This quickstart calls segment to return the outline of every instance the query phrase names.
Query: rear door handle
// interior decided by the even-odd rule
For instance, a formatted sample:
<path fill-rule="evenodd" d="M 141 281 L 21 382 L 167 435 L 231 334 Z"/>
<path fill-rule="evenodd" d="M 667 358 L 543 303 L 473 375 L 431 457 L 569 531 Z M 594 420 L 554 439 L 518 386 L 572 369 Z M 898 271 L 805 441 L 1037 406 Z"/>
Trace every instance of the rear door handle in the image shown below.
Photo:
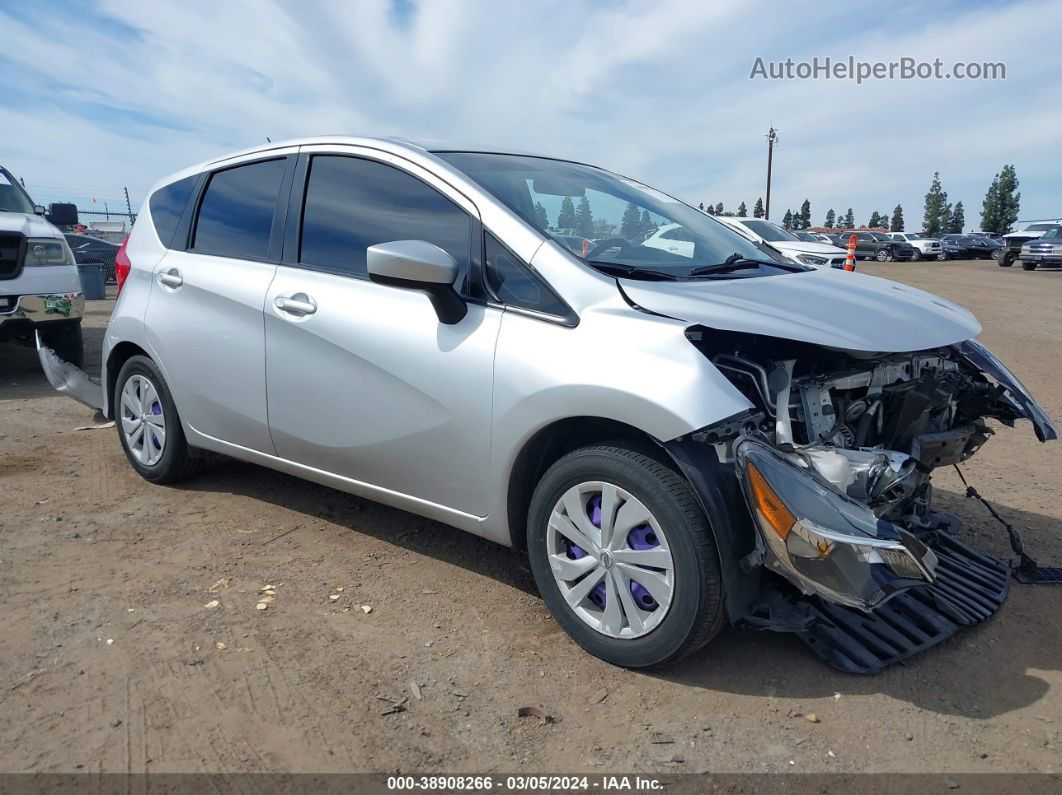
<path fill-rule="evenodd" d="M 160 272 L 157 277 L 159 282 L 164 285 L 175 288 L 180 287 L 183 283 L 183 279 L 178 269 L 171 268 Z"/>
<path fill-rule="evenodd" d="M 314 314 L 317 310 L 316 302 L 311 297 L 304 293 L 299 292 L 292 295 L 280 296 L 276 297 L 274 301 L 274 306 L 280 311 L 297 316 L 304 316 Z"/>

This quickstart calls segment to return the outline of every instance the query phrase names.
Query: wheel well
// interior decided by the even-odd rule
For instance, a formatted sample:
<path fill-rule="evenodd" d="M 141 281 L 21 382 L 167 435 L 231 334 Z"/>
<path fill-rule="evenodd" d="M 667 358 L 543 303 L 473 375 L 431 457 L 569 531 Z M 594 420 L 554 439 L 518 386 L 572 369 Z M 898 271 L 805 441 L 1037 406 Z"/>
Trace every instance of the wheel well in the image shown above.
<path fill-rule="evenodd" d="M 129 358 L 136 355 L 149 356 L 144 350 L 132 342 L 124 341 L 116 345 L 111 351 L 107 361 L 104 386 L 106 391 L 108 410 L 108 418 L 114 418 L 115 414 L 113 396 L 118 375 L 122 367 Z"/>
<path fill-rule="evenodd" d="M 636 448 L 667 458 L 660 449 L 658 441 L 643 431 L 621 422 L 599 417 L 583 416 L 559 420 L 538 431 L 527 442 L 518 455 L 510 474 L 507 497 L 507 514 L 511 544 L 514 548 L 526 550 L 526 532 L 527 514 L 535 486 L 550 466 L 570 451 L 600 442 L 626 441 Z"/>

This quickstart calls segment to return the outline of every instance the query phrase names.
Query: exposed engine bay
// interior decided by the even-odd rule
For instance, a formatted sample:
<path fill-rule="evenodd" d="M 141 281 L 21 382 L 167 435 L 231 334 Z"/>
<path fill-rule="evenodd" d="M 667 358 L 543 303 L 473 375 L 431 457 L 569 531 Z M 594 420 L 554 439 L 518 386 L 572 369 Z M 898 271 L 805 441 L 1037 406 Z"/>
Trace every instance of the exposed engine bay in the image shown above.
<path fill-rule="evenodd" d="M 824 348 L 813 344 L 694 328 L 687 335 L 756 408 L 702 430 L 695 438 L 714 445 L 720 461 L 732 464 L 759 534 L 755 551 L 743 565 L 760 565 L 788 581 L 804 597 L 812 598 L 799 618 L 767 618 L 765 626 L 805 632 L 812 623 L 829 626 L 850 620 L 823 617 L 837 606 L 850 611 L 868 626 L 903 607 L 908 615 L 901 623 L 915 621 L 900 594 L 916 597 L 958 624 L 975 623 L 993 613 L 1007 593 L 1007 566 L 964 547 L 949 533 L 962 523 L 933 509 L 931 475 L 939 467 L 957 465 L 974 455 L 993 433 L 989 419 L 1011 426 L 1019 419 L 1030 419 L 1041 442 L 1056 437 L 1053 426 L 1025 389 L 994 356 L 974 341 L 913 353 L 870 354 Z M 873 625 L 866 636 L 874 639 L 897 628 L 885 620 L 886 629 Z M 900 634 L 917 646 L 925 641 L 913 631 Z"/>

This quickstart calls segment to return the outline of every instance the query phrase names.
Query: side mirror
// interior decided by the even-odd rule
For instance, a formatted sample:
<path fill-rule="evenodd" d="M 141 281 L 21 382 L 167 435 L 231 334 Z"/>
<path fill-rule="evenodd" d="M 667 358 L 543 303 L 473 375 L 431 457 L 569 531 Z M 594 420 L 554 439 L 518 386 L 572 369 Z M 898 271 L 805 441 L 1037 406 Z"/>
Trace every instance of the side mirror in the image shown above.
<path fill-rule="evenodd" d="M 33 211 L 36 215 L 40 216 L 44 216 L 46 212 L 46 208 L 42 205 L 34 205 Z"/>
<path fill-rule="evenodd" d="M 57 226 L 73 226 L 79 223 L 77 206 L 70 203 L 51 203 L 44 217 L 51 223 Z"/>
<path fill-rule="evenodd" d="M 427 294 L 441 323 L 450 325 L 458 323 L 467 313 L 467 305 L 453 286 L 459 272 L 456 260 L 441 248 L 423 240 L 402 240 L 378 244 L 368 247 L 366 256 L 368 274 L 371 281 L 394 287 L 418 290 Z"/>

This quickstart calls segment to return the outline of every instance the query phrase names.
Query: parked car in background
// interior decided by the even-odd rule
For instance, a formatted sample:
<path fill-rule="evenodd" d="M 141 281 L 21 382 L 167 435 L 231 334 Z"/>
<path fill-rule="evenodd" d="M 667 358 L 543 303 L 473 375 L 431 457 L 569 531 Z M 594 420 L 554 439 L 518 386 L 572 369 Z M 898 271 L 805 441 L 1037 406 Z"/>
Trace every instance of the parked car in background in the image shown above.
<path fill-rule="evenodd" d="M 831 243 L 811 242 L 800 239 L 793 233 L 770 221 L 763 219 L 722 216 L 713 216 L 716 220 L 736 229 L 753 240 L 777 249 L 798 262 L 818 268 L 843 268 L 846 254 Z"/>
<path fill-rule="evenodd" d="M 1003 235 L 1003 242 L 1005 246 L 1005 250 L 1001 252 L 997 260 L 1000 267 L 1011 267 L 1014 261 L 1020 258 L 1021 250 L 1026 242 L 1039 238 L 1046 232 L 1056 227 L 1058 223 L 1051 221 L 1044 222 L 1028 222 L 1020 225 L 1019 229 Z"/>
<path fill-rule="evenodd" d="M 792 232 L 797 238 L 806 242 L 816 242 L 825 243 L 831 245 L 835 245 L 834 241 L 825 234 L 800 230 L 793 230 Z"/>
<path fill-rule="evenodd" d="M 115 261 L 120 245 L 107 240 L 87 235 L 67 232 L 64 236 L 70 246 L 77 264 L 99 263 L 104 266 L 105 281 L 110 284 L 116 283 L 115 266 Z"/>
<path fill-rule="evenodd" d="M 879 262 L 911 260 L 916 250 L 912 245 L 904 241 L 894 240 L 885 234 L 860 230 L 842 232 L 833 236 L 838 246 L 847 247 L 847 242 L 853 233 L 857 237 L 856 255 L 857 259 L 874 259 Z"/>
<path fill-rule="evenodd" d="M 80 368 L 83 357 L 82 321 L 84 301 L 79 275 L 72 252 L 59 229 L 43 217 L 46 209 L 34 204 L 27 192 L 12 174 L 0 165 L 0 341 L 15 341 L 30 345 L 36 344 L 37 335 L 66 361 Z M 63 210 L 72 209 L 72 217 L 52 216 L 54 224 L 77 223 L 77 216 L 71 205 L 62 205 Z"/>
<path fill-rule="evenodd" d="M 616 665 L 637 668 L 667 664 L 705 645 L 730 622 L 798 633 L 822 659 L 845 670 L 872 673 L 991 616 L 1003 603 L 1010 570 L 949 537 L 958 520 L 929 508 L 930 472 L 968 458 L 989 438 L 985 419 L 1030 420 L 1039 440 L 1056 438 L 1052 422 L 1006 368 L 975 339 L 982 328 L 970 312 L 925 292 L 863 274 L 826 272 L 767 254 L 731 227 L 650 187 L 592 166 L 550 158 L 484 151 L 432 150 L 405 141 L 331 136 L 268 144 L 185 169 L 156 184 L 118 258 L 121 292 L 104 338 L 99 400 L 134 471 L 153 484 L 186 479 L 209 449 L 395 506 L 527 552 L 538 591 L 560 627 L 588 652 Z M 620 225 L 625 207 L 690 232 L 693 256 L 607 237 L 580 258 L 535 224 L 534 204 L 566 196 L 586 197 L 594 216 Z"/>
<path fill-rule="evenodd" d="M 941 251 L 940 239 L 925 237 L 919 234 L 906 232 L 893 232 L 888 235 L 893 239 L 910 244 L 914 250 L 911 260 L 928 259 L 937 259 Z"/>
<path fill-rule="evenodd" d="M 968 258 L 972 259 L 981 258 L 990 258 L 996 247 L 986 239 L 970 235 L 953 233 L 942 236 L 941 241 L 946 240 L 961 248 L 964 253 L 963 258 Z"/>
<path fill-rule="evenodd" d="M 951 240 L 941 239 L 940 243 L 941 249 L 937 257 L 939 261 L 968 258 L 968 254 L 965 248 Z"/>
<path fill-rule="evenodd" d="M 1035 270 L 1038 266 L 1057 267 L 1062 266 L 1062 226 L 1055 226 L 1036 239 L 1030 240 L 1022 245 L 1020 256 L 1023 269 L 1028 271 Z"/>

